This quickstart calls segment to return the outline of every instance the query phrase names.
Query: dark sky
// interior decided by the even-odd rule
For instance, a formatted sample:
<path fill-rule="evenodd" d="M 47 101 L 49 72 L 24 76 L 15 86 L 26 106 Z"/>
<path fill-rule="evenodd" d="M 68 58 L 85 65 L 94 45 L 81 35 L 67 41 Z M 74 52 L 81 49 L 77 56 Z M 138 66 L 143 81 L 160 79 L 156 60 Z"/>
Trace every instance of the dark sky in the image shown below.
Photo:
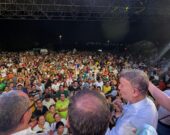
<path fill-rule="evenodd" d="M 68 44 L 69 43 L 71 44 L 77 42 L 95 41 L 102 41 L 103 36 L 101 32 L 100 23 L 98 22 L 74 22 L 68 21 L 70 22 L 58 21 L 23 21 L 25 20 L 17 21 L 11 21 L 13 20 L 4 21 L 0 20 L 0 42 L 2 46 L 7 46 L 5 45 L 12 46 L 17 45 L 24 43 L 28 44 L 28 43 L 33 46 L 37 46 L 37 44 L 39 44 L 38 46 L 45 46 L 50 43 L 54 44 L 58 42 L 61 42 L 59 40 L 59 36 L 61 33 L 63 42 Z"/>
<path fill-rule="evenodd" d="M 156 21 L 148 20 L 145 18 L 140 20 L 132 21 L 126 21 L 122 20 L 122 21 L 104 22 L 98 22 L 90 21 L 92 22 L 75 21 L 77 22 L 69 21 L 41 21 L 33 20 L 35 21 L 17 20 L 0 20 L 0 44 L 1 48 L 11 49 L 12 48 L 18 48 L 20 49 L 25 48 L 44 47 L 53 47 L 58 44 L 64 44 L 68 46 L 73 46 L 76 44 L 82 45 L 86 43 L 91 41 L 98 42 L 106 42 L 108 39 L 112 42 L 116 42 L 131 43 L 143 40 L 149 40 L 155 42 L 155 41 L 162 42 L 169 42 L 170 38 L 170 26 L 168 20 L 163 22 L 161 21 Z M 59 40 L 60 33 L 62 36 L 62 41 Z"/>
<path fill-rule="evenodd" d="M 170 42 L 170 24 L 169 26 L 170 19 L 169 10 L 170 4 L 170 0 L 161 1 L 163 0 L 151 0 L 147 2 L 144 12 L 141 13 L 140 16 L 136 14 L 136 15 L 129 13 L 129 20 L 125 20 L 122 18 L 119 20 L 115 19 L 114 21 L 110 22 L 97 22 L 93 21 L 89 22 L 81 21 L 40 21 L 36 20 L 32 21 L 24 20 L 0 20 L 0 48 L 11 49 L 29 49 L 37 47 L 57 48 L 57 44 L 58 45 L 66 47 L 74 47 L 75 45 L 82 46 L 88 42 L 100 42 L 105 43 L 109 40 L 110 43 L 134 43 L 143 40 L 148 40 L 152 42 L 157 42 L 161 44 L 165 44 Z M 60 33 L 62 36 L 62 40 L 59 40 Z M 138 6 L 137 4 L 133 6 Z"/>

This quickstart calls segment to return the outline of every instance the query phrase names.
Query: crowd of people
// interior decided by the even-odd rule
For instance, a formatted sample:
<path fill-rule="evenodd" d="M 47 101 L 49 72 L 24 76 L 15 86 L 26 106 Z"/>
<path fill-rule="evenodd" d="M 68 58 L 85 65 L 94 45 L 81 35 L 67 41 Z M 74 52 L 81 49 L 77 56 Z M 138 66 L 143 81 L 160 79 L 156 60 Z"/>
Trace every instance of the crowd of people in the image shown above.
<path fill-rule="evenodd" d="M 161 60 L 156 63 L 151 62 L 151 60 L 139 56 L 135 58 L 130 55 L 115 54 L 108 52 L 92 52 L 64 51 L 59 53 L 53 52 L 44 55 L 31 52 L 22 52 L 18 53 L 14 52 L 2 52 L 0 55 L 0 92 L 1 96 L 0 103 L 0 134 L 25 134 L 18 129 L 27 129 L 28 134 L 32 134 L 36 133 L 40 134 L 61 135 L 73 134 L 74 135 L 121 135 L 140 134 L 144 129 L 148 130 L 154 134 L 166 135 L 169 131 L 170 123 L 170 107 L 167 101 L 169 98 L 160 92 L 164 91 L 169 96 L 170 78 L 170 68 L 166 67 L 165 60 Z M 21 109 L 17 106 L 22 106 L 22 109 Z M 23 96 L 27 99 L 24 101 Z M 11 107 L 11 111 L 7 109 Z M 147 92 L 149 88 L 150 93 Z M 14 96 L 15 100 L 11 98 Z M 90 129 L 94 127 L 94 130 Z"/>

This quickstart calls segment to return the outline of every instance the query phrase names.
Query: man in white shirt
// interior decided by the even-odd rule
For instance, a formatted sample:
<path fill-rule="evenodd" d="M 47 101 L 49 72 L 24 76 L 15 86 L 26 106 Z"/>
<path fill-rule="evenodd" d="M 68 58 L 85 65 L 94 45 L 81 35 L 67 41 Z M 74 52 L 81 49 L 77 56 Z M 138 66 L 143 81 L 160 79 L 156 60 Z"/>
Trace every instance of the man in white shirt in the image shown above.
<path fill-rule="evenodd" d="M 54 79 L 54 81 L 51 87 L 56 93 L 59 89 L 59 86 L 62 84 L 56 80 L 58 79 Z"/>
<path fill-rule="evenodd" d="M 45 121 L 45 119 L 44 115 L 42 115 L 38 117 L 38 123 L 33 129 L 33 131 L 37 132 L 36 133 L 40 132 L 46 134 L 50 131 L 50 127 L 49 123 Z"/>
<path fill-rule="evenodd" d="M 54 99 L 51 98 L 49 94 L 46 94 L 44 99 L 42 103 L 42 104 L 48 108 L 48 110 L 50 106 L 55 104 L 55 103 Z"/>
<path fill-rule="evenodd" d="M 100 86 L 102 90 L 103 86 L 103 82 L 101 78 L 98 78 L 96 82 L 95 83 L 96 87 Z"/>
<path fill-rule="evenodd" d="M 170 133 L 170 111 L 169 111 L 163 107 L 161 105 L 158 110 L 158 116 L 159 120 L 158 124 L 157 131 L 159 135 L 167 135 L 167 133 Z M 168 89 L 169 90 L 165 90 L 164 93 L 170 97 L 170 90 Z"/>
<path fill-rule="evenodd" d="M 144 125 L 147 124 L 152 126 L 156 129 L 157 126 L 158 116 L 156 108 L 153 102 L 146 96 L 148 90 L 149 80 L 147 76 L 143 71 L 137 70 L 123 70 L 120 75 L 120 83 L 118 89 L 119 87 L 121 97 L 128 103 L 122 107 L 122 113 L 120 114 L 115 127 L 110 130 L 106 131 L 106 135 L 130 135 L 134 133 L 132 131 L 134 128 L 139 130 L 143 128 Z M 122 104 L 119 102 L 115 102 L 120 108 Z"/>

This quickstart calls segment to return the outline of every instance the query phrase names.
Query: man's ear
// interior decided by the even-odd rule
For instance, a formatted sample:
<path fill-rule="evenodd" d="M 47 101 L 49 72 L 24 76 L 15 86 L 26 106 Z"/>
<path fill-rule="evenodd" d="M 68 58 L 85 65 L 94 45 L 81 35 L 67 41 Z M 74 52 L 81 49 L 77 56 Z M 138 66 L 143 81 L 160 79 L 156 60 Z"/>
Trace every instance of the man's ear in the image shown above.
<path fill-rule="evenodd" d="M 70 128 L 69 117 L 67 117 L 66 123 L 66 127 L 69 128 Z"/>
<path fill-rule="evenodd" d="M 140 91 L 136 88 L 134 88 L 133 96 L 136 97 L 140 94 Z"/>

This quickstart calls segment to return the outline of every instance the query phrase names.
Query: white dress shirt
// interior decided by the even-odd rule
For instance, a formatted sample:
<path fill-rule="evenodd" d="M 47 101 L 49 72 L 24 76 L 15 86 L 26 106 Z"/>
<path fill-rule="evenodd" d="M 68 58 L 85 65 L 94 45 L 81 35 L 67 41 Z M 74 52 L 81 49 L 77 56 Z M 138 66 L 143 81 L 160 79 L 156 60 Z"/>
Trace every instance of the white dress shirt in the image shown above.
<path fill-rule="evenodd" d="M 136 103 L 130 104 L 129 103 L 123 107 L 123 114 L 119 117 L 117 123 L 116 121 L 116 126 L 110 130 L 108 129 L 106 133 L 106 135 L 130 135 L 134 133 L 132 131 L 135 127 L 135 129 L 139 129 L 143 128 L 144 124 L 148 124 L 152 126 L 156 129 L 158 120 L 158 115 L 157 110 L 153 102 L 148 98 L 144 98 L 144 99 Z"/>
<path fill-rule="evenodd" d="M 30 126 L 29 128 L 22 130 L 12 134 L 13 135 L 36 135 L 36 132 L 32 131 Z"/>
<path fill-rule="evenodd" d="M 170 125 L 170 111 L 167 110 L 161 106 L 160 106 L 158 110 L 158 117 L 161 122 L 167 125 Z M 164 93 L 170 97 L 170 90 L 168 89 L 169 90 L 165 90 Z"/>

